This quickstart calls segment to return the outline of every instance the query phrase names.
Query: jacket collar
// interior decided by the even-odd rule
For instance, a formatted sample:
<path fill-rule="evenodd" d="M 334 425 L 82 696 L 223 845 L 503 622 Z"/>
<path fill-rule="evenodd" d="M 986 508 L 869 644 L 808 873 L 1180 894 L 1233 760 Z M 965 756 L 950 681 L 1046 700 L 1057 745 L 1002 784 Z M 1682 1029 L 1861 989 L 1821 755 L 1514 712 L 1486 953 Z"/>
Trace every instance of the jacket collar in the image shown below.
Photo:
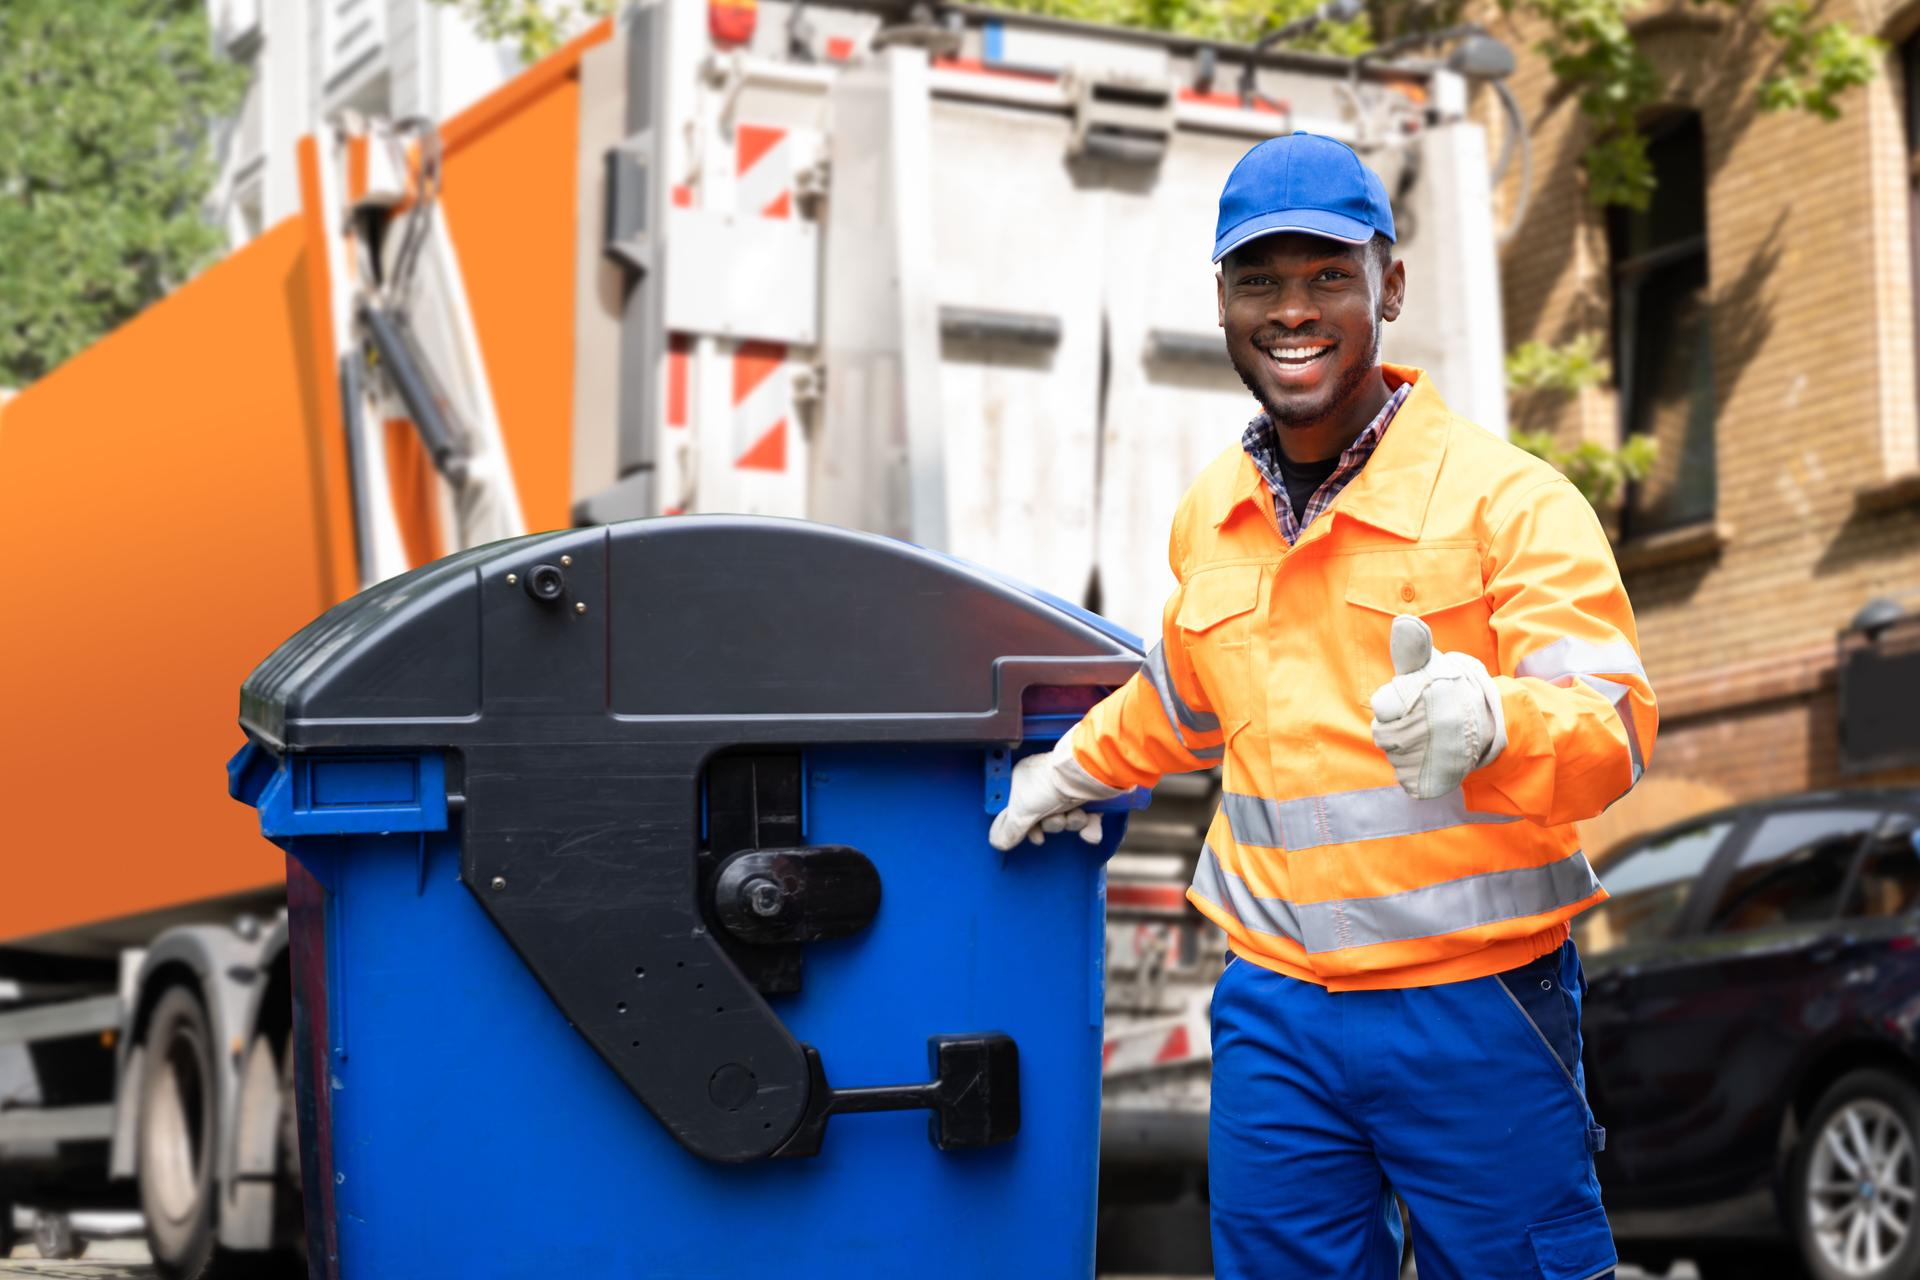
<path fill-rule="evenodd" d="M 1445 449 L 1449 412 L 1424 371 L 1413 367 L 1382 364 L 1389 388 L 1410 382 L 1414 386 L 1364 467 L 1334 502 L 1330 512 L 1343 514 L 1400 537 L 1416 540 L 1421 530 Z M 1264 483 L 1251 459 L 1241 454 L 1229 498 L 1215 522 L 1216 527 L 1224 525 L 1242 503 L 1256 503 Z"/>

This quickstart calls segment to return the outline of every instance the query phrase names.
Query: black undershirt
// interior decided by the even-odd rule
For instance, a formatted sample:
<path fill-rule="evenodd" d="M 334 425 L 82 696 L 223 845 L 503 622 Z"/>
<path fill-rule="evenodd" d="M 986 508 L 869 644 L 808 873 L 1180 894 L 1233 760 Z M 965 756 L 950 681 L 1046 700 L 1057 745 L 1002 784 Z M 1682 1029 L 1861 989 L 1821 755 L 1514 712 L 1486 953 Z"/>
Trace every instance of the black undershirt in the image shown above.
<path fill-rule="evenodd" d="M 1331 476 L 1340 463 L 1340 455 L 1316 462 L 1295 462 L 1286 457 L 1284 450 L 1275 449 L 1281 479 L 1296 520 L 1304 525 L 1306 508 L 1312 497 Z"/>

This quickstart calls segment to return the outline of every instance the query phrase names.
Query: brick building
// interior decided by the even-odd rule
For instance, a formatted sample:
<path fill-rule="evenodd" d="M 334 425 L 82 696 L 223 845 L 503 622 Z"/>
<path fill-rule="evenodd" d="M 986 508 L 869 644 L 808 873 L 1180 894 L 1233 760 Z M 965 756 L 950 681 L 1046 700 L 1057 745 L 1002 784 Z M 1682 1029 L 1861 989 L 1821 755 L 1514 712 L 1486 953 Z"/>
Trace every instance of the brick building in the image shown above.
<path fill-rule="evenodd" d="M 1851 19 L 1892 46 L 1878 80 L 1845 96 L 1840 121 L 1757 110 L 1756 90 L 1774 51 L 1717 6 L 1651 5 L 1636 17 L 1635 34 L 1664 77 L 1666 101 L 1646 122 L 1660 187 L 1647 214 L 1611 213 L 1590 203 L 1580 162 L 1588 127 L 1533 48 L 1539 32 L 1504 17 L 1489 24 L 1521 57 L 1511 82 L 1533 139 L 1531 186 L 1522 209 L 1518 165 L 1499 192 L 1506 222 L 1520 214 L 1501 256 L 1508 346 L 1599 333 L 1614 368 L 1613 384 L 1569 396 L 1541 393 L 1515 401 L 1514 427 L 1615 444 L 1623 431 L 1651 432 L 1662 448 L 1656 473 L 1608 517 L 1663 714 L 1659 746 L 1647 780 L 1588 839 L 1593 844 L 1721 802 L 1816 787 L 1920 778 L 1920 771 L 1845 774 L 1840 764 L 1835 638 L 1871 599 L 1890 596 L 1920 614 L 1920 414 L 1916 413 L 1915 236 L 1920 234 L 1920 143 L 1909 91 L 1920 63 L 1920 1 L 1882 10 L 1846 0 Z M 1504 123 L 1490 110 L 1495 145 Z"/>

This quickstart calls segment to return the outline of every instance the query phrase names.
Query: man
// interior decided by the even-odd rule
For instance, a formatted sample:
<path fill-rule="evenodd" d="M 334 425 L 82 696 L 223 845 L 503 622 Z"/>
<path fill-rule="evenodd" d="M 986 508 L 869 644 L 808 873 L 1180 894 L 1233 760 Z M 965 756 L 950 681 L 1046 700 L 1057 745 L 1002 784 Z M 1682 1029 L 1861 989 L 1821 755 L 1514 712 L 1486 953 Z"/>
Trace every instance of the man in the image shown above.
<path fill-rule="evenodd" d="M 1381 326 L 1397 318 L 1407 284 L 1383 184 L 1348 148 L 1301 133 L 1257 145 L 1231 173 L 1221 198 L 1216 243 L 1218 309 L 1231 361 L 1265 411 L 1199 476 L 1174 517 L 1169 556 L 1177 584 L 1142 672 L 1088 713 L 1052 753 L 1021 760 L 991 838 L 1000 849 L 1090 821 L 1080 806 L 1174 772 L 1223 764 L 1224 791 L 1188 896 L 1226 934 L 1232 957 L 1214 994 L 1209 1173 L 1216 1271 L 1223 1277 L 1369 1278 L 1396 1275 L 1400 1231 L 1392 1191 L 1408 1203 L 1422 1280 L 1591 1280 L 1616 1263 L 1591 1158 L 1605 1137 L 1585 1104 L 1577 1022 L 1584 985 L 1567 921 L 1604 898 L 1571 824 L 1599 813 L 1636 782 L 1653 746 L 1657 709 L 1636 652 L 1634 621 L 1605 537 L 1586 500 L 1558 473 L 1449 411 L 1422 372 L 1378 363 Z"/>

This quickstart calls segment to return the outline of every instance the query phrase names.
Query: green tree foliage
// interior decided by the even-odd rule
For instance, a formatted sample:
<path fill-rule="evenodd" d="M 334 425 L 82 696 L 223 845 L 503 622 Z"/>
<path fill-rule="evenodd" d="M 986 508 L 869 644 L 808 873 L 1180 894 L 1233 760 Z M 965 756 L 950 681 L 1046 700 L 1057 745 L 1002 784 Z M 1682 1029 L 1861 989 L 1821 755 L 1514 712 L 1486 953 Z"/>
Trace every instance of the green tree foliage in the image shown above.
<path fill-rule="evenodd" d="M 597 19 L 609 15 L 616 7 L 616 0 L 434 0 L 459 11 L 485 40 L 513 44 L 523 62 L 531 63 L 548 54 Z"/>
<path fill-rule="evenodd" d="M 1654 182 L 1640 125 L 1647 111 L 1661 100 L 1663 89 L 1657 70 L 1636 43 L 1628 21 L 1657 0 L 1495 0 L 1502 11 L 1543 20 L 1547 32 L 1536 46 L 1589 122 L 1593 138 L 1584 158 L 1593 202 L 1645 208 Z M 1688 0 L 1695 7 L 1720 9 L 1735 27 L 1748 23 L 1773 42 L 1777 61 L 1758 91 L 1763 110 L 1804 110 L 1827 120 L 1837 117 L 1841 95 L 1875 77 L 1885 45 L 1838 20 L 1825 20 L 1808 0 Z M 1083 20 L 1139 26 L 1213 38 L 1244 40 L 1312 11 L 1317 0 L 991 0 L 1004 8 Z M 1292 43 L 1292 47 L 1347 54 L 1363 51 L 1377 42 L 1455 23 L 1467 8 L 1466 0 L 1368 0 L 1368 12 L 1350 24 L 1326 24 Z"/>
<path fill-rule="evenodd" d="M 203 0 L 0 0 L 0 384 L 19 386 L 32 381 L 176 286 L 218 253 L 225 239 L 201 208 L 214 176 L 209 140 L 213 121 L 235 109 L 245 84 L 241 69 L 213 49 Z"/>
<path fill-rule="evenodd" d="M 1613 502 L 1626 484 L 1645 479 L 1657 458 L 1657 442 L 1649 436 L 1631 435 L 1617 450 L 1591 441 L 1568 447 L 1559 445 L 1549 431 L 1515 431 L 1511 442 L 1563 472 L 1593 505 L 1602 509 Z M 1505 358 L 1508 391 L 1516 397 L 1565 396 L 1605 383 L 1611 376 L 1610 366 L 1600 355 L 1602 339 L 1599 333 L 1584 333 L 1558 346 L 1530 340 L 1516 348 Z"/>
<path fill-rule="evenodd" d="M 1642 480 L 1649 474 L 1657 457 L 1657 444 L 1652 438 L 1642 435 L 1631 435 L 1617 450 L 1589 441 L 1570 447 L 1560 446 L 1548 432 L 1515 432 L 1511 438 L 1513 444 L 1547 462 L 1567 477 L 1596 508 L 1604 508 L 1615 500 L 1626 483 Z"/>
<path fill-rule="evenodd" d="M 1662 96 L 1662 83 L 1653 65 L 1635 43 L 1627 22 L 1648 0 L 1498 0 L 1503 10 L 1528 12 L 1546 20 L 1549 32 L 1538 46 L 1557 78 L 1577 94 L 1580 110 L 1592 127 L 1593 139 L 1584 157 L 1593 202 L 1646 208 L 1654 181 L 1639 123 Z M 1753 23 L 1774 42 L 1778 61 L 1757 92 L 1762 110 L 1804 110 L 1829 121 L 1839 117 L 1838 99 L 1847 89 L 1872 80 L 1886 46 L 1838 20 L 1821 21 L 1811 5 L 1795 0 L 1690 0 L 1696 8 L 1718 7 L 1735 27 Z"/>
<path fill-rule="evenodd" d="M 1508 354 L 1505 363 L 1506 379 L 1509 391 L 1518 394 L 1541 392 L 1575 393 L 1588 387 L 1601 385 L 1611 377 L 1610 364 L 1599 355 L 1602 339 L 1598 332 L 1579 334 L 1559 347 L 1534 340 L 1523 343 Z"/>
<path fill-rule="evenodd" d="M 992 0 L 999 8 L 1078 20 L 1172 31 L 1204 38 L 1250 42 L 1271 28 L 1306 15 L 1318 7 L 1320 0 Z M 1373 48 L 1376 42 L 1372 16 L 1365 13 L 1347 23 L 1323 23 L 1289 43 L 1289 47 L 1351 56 Z"/>

